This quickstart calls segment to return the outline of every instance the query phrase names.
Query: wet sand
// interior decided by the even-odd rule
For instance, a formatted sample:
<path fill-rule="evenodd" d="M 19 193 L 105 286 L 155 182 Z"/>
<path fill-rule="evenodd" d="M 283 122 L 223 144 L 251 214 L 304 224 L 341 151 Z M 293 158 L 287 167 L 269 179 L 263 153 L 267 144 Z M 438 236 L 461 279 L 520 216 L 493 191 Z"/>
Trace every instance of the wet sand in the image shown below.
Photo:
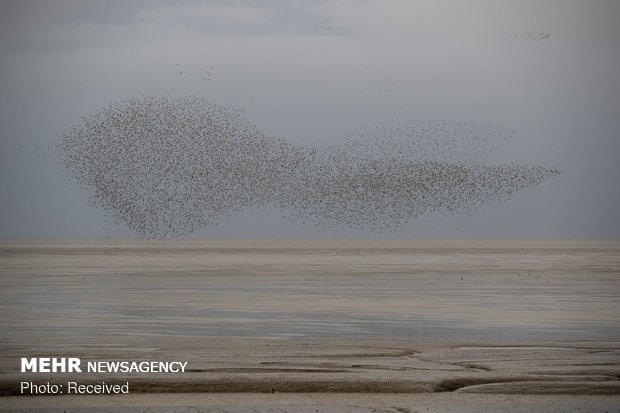
<path fill-rule="evenodd" d="M 352 394 L 330 393 L 276 394 L 231 393 L 225 394 L 212 393 L 208 394 L 165 394 L 93 397 L 89 396 L 77 397 L 59 396 L 52 402 L 63 407 L 50 407 L 50 398 L 38 397 L 28 400 L 13 398 L 9 401 L 14 407 L 13 411 L 66 413 L 95 412 L 122 413 L 130 412 L 167 413 L 287 413 L 386 413 L 495 413 L 499 412 L 522 413 L 563 413 L 572 412 L 595 413 L 617 413 L 619 405 L 617 396 L 561 395 L 503 395 L 453 394 Z"/>
<path fill-rule="evenodd" d="M 149 406 L 220 406 L 212 411 L 312 411 L 314 405 L 326 411 L 342 411 L 349 400 L 349 411 L 408 411 L 426 411 L 456 411 L 461 402 L 478 412 L 489 406 L 506 411 L 561 411 L 561 406 L 607 409 L 620 406 L 620 241 L 190 241 L 163 243 L 128 241 L 31 241 L 7 240 L 0 243 L 1 306 L 0 389 L 4 408 L 82 408 L 91 406 L 140 409 Z M 77 356 L 87 360 L 187 360 L 189 372 L 181 374 L 80 375 L 54 374 L 52 380 L 131 381 L 130 396 L 17 396 L 20 380 L 50 381 L 50 375 L 19 373 L 19 358 L 27 355 Z"/>

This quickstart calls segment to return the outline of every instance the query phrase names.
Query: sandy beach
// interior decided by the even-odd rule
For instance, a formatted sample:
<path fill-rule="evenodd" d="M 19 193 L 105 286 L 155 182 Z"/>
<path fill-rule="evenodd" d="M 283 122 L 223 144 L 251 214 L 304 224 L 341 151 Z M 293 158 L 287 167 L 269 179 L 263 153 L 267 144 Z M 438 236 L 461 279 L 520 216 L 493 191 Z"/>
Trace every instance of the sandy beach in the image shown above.
<path fill-rule="evenodd" d="M 1 408 L 7 411 L 79 411 L 87 407 L 107 411 L 219 411 L 483 411 L 619 411 L 620 402 L 620 241 L 221 241 L 148 242 L 105 240 L 4 240 L 0 245 L 1 306 L 0 376 Z M 188 363 L 183 374 L 20 373 L 19 358 L 47 355 L 97 360 L 160 361 L 181 360 Z M 130 395 L 71 395 L 30 397 L 20 394 L 20 381 L 42 382 L 78 380 L 82 383 L 130 381 Z"/>

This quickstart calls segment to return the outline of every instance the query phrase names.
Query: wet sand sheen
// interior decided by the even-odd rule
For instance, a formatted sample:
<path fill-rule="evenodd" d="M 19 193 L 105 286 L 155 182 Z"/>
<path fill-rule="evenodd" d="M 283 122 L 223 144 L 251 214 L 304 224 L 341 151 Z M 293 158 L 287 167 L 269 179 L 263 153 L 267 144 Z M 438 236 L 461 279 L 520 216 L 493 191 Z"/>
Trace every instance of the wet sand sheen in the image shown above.
<path fill-rule="evenodd" d="M 3 243 L 0 270 L 4 287 L 1 294 L 3 345 L 41 339 L 62 346 L 72 336 L 71 346 L 93 338 L 115 338 L 122 342 L 130 336 L 215 336 L 283 338 L 388 338 L 426 340 L 471 340 L 508 342 L 535 339 L 614 340 L 620 338 L 620 276 L 619 243 L 539 242 L 340 242 L 189 242 L 167 244 L 86 242 L 34 244 Z M 61 331 L 63 339 L 53 339 Z"/>
<path fill-rule="evenodd" d="M 610 241 L 342 241 L 190 241 L 171 243 L 109 241 L 4 241 L 0 247 L 0 274 L 4 286 L 0 298 L 3 305 L 0 391 L 15 395 L 15 383 L 20 380 L 15 361 L 18 356 L 46 352 L 116 360 L 185 360 L 190 371 L 181 376 L 132 375 L 132 393 L 185 392 L 336 392 L 403 393 L 552 394 L 619 395 L 620 387 L 620 242 Z M 117 377 L 88 375 L 91 381 L 110 380 Z"/>

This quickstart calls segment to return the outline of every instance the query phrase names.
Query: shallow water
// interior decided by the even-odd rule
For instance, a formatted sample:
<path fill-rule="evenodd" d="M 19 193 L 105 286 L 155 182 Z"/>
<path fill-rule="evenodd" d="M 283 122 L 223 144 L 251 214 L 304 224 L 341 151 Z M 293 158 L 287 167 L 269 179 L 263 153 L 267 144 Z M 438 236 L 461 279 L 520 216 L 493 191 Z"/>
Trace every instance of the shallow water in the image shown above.
<path fill-rule="evenodd" d="M 284 339 L 327 338 L 381 339 L 388 338 L 433 341 L 473 340 L 491 342 L 546 340 L 620 340 L 620 242 L 546 242 L 504 241 L 500 242 L 344 241 L 272 242 L 246 241 L 154 243 L 101 241 L 4 241 L 0 246 L 0 266 L 2 315 L 0 319 L 1 345 L 6 347 L 30 345 L 88 346 L 112 343 L 127 345 L 156 345 L 161 338 L 179 336 L 201 337 L 222 336 Z"/>

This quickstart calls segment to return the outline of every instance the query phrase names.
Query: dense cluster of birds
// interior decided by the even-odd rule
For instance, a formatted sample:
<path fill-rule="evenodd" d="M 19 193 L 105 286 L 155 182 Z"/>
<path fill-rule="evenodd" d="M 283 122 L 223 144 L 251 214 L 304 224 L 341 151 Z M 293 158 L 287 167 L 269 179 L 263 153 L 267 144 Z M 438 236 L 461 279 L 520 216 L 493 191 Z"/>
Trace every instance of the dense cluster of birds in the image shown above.
<path fill-rule="evenodd" d="M 114 222 L 122 224 L 139 236 L 152 239 L 188 236 L 196 230 L 216 225 L 224 219 L 254 208 L 279 208 L 283 217 L 324 226 L 380 231 L 395 228 L 419 217 L 467 213 L 487 204 L 508 199 L 515 193 L 535 187 L 560 171 L 538 166 L 488 165 L 487 157 L 514 133 L 510 129 L 462 121 L 423 121 L 383 124 L 356 130 L 340 141 L 306 146 L 266 135 L 244 117 L 244 112 L 233 107 L 218 105 L 200 97 L 143 96 L 114 102 L 86 117 L 60 134 L 53 147 L 71 177 L 90 191 L 93 204 L 103 208 Z"/>
<path fill-rule="evenodd" d="M 548 33 L 526 32 L 524 33 L 515 34 L 513 37 L 518 40 L 529 41 L 539 41 L 549 39 L 551 35 Z"/>

